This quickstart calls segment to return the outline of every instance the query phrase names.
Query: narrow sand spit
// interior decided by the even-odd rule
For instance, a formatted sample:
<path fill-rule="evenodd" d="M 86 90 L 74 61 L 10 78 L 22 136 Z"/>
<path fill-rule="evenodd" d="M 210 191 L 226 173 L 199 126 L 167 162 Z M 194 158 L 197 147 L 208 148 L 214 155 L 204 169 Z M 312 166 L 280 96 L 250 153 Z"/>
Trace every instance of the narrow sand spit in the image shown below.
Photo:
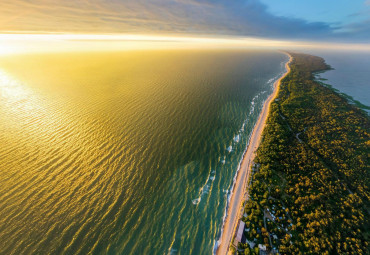
<path fill-rule="evenodd" d="M 243 202 L 247 199 L 248 195 L 247 185 L 250 177 L 251 167 L 255 156 L 255 152 L 259 146 L 262 132 L 265 126 L 266 120 L 269 112 L 270 104 L 277 95 L 281 81 L 290 71 L 289 65 L 293 58 L 288 54 L 290 58 L 288 62 L 285 65 L 286 71 L 274 84 L 274 91 L 267 99 L 264 104 L 262 111 L 255 126 L 246 152 L 244 155 L 236 181 L 227 211 L 227 216 L 223 227 L 223 231 L 220 240 L 220 244 L 215 254 L 222 255 L 227 254 L 231 243 L 232 238 L 235 232 L 238 221 L 241 217 L 243 210 Z"/>

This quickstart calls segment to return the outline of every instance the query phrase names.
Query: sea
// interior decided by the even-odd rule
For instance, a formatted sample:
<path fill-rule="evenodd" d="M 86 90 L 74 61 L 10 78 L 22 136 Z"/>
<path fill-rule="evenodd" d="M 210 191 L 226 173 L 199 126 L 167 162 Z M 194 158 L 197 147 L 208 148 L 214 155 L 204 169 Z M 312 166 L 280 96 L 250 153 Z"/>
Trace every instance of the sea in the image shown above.
<path fill-rule="evenodd" d="M 329 50 L 320 50 L 308 51 L 308 53 L 319 56 L 325 59 L 326 63 L 330 65 L 333 69 L 328 71 L 322 72 L 317 75 L 321 82 L 328 84 L 339 92 L 344 94 L 347 99 L 352 103 L 357 105 L 369 114 L 370 114 L 370 51 L 362 51 L 354 49 L 350 50 Z"/>
<path fill-rule="evenodd" d="M 262 50 L 229 50 L 181 49 L 175 50 L 140 50 L 109 52 L 61 53 L 10 55 L 0 57 L 0 254 L 211 254 L 217 246 L 236 174 L 251 134 L 264 102 L 273 90 L 273 84 L 285 71 L 284 65 L 289 58 L 281 52 Z M 337 70 L 341 68 L 328 60 Z"/>

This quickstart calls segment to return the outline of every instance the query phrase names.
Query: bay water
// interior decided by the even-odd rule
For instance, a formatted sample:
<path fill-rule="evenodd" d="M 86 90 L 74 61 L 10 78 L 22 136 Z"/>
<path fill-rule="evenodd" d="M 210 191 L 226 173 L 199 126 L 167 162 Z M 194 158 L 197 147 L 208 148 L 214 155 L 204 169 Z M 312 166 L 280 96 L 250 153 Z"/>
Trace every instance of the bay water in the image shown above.
<path fill-rule="evenodd" d="M 318 77 L 325 83 L 330 85 L 341 93 L 344 93 L 351 103 L 356 103 L 361 108 L 370 114 L 370 51 L 348 50 L 315 50 L 314 54 L 324 58 L 325 60 L 333 69 L 319 74 Z"/>

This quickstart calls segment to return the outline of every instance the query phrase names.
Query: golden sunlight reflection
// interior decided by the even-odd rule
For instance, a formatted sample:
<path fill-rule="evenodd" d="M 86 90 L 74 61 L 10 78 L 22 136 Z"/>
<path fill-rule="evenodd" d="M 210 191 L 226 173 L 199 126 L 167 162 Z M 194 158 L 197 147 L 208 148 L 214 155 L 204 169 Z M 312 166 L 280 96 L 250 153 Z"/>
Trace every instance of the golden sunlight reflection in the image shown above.
<path fill-rule="evenodd" d="M 2 115 L 0 119 L 6 127 L 11 130 L 22 130 L 22 135 L 28 136 L 32 133 L 29 129 L 31 123 L 38 122 L 42 128 L 42 132 L 46 135 L 51 135 L 56 129 L 50 124 L 56 116 L 55 112 L 51 112 L 45 105 L 45 103 L 38 93 L 18 79 L 14 77 L 6 71 L 0 68 L 0 100 L 2 104 L 0 107 L 0 111 Z M 37 141 L 38 144 L 40 141 Z"/>
<path fill-rule="evenodd" d="M 2 100 L 12 102 L 18 101 L 22 101 L 24 99 L 28 99 L 26 98 L 30 96 L 30 93 L 25 87 L 20 84 L 20 82 L 15 79 L 8 74 L 4 71 L 0 69 L 0 93 Z"/>

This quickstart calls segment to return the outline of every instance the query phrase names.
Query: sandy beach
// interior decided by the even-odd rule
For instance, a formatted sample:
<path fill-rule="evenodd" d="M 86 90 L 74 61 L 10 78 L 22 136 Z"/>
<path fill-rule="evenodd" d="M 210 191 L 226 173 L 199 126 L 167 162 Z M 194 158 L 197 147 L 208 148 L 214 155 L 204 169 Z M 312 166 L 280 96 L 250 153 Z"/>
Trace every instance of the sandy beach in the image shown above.
<path fill-rule="evenodd" d="M 255 152 L 260 144 L 262 132 L 265 126 L 267 117 L 269 112 L 270 104 L 276 96 L 278 92 L 281 80 L 291 71 L 289 65 L 293 58 L 288 54 L 290 58 L 286 65 L 285 64 L 286 71 L 274 84 L 274 91 L 267 99 L 264 104 L 262 111 L 254 128 L 247 151 L 244 155 L 236 181 L 227 211 L 227 216 L 223 227 L 223 231 L 220 240 L 220 244 L 217 250 L 216 254 L 221 255 L 227 254 L 239 219 L 240 219 L 243 211 L 243 202 L 247 199 L 248 195 L 247 185 L 249 181 L 252 164 L 255 156 Z"/>

